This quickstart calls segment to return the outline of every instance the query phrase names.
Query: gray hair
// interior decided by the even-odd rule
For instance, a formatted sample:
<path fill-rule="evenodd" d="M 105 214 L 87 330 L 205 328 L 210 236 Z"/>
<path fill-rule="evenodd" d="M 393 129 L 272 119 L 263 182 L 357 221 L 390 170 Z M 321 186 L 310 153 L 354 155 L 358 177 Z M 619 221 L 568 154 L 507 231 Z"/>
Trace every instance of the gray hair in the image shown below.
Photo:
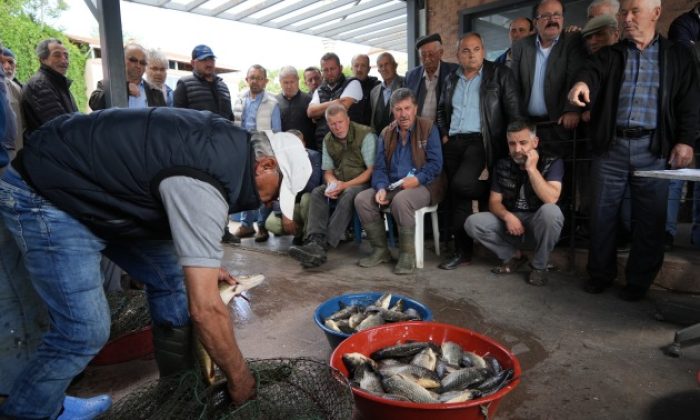
<path fill-rule="evenodd" d="M 483 48 L 484 46 L 483 40 L 480 34 L 476 32 L 469 32 L 460 36 L 457 42 L 456 48 L 458 52 L 462 41 L 463 40 L 469 37 L 473 37 L 478 38 Z"/>
<path fill-rule="evenodd" d="M 298 73 L 296 68 L 292 66 L 285 66 L 280 69 L 279 76 L 278 76 L 280 80 L 283 78 L 290 76 L 293 76 L 299 79 Z"/>
<path fill-rule="evenodd" d="M 398 103 L 402 101 L 407 99 L 411 99 L 412 103 L 417 106 L 417 99 L 415 95 L 411 89 L 405 88 L 399 88 L 391 94 L 390 101 L 390 107 L 392 108 Z"/>
<path fill-rule="evenodd" d="M 247 76 L 247 74 L 250 73 L 251 70 L 257 70 L 262 72 L 264 77 L 267 78 L 267 73 L 266 69 L 262 66 L 258 64 L 254 64 L 250 66 L 246 74 L 246 78 Z"/>
<path fill-rule="evenodd" d="M 137 49 L 141 51 L 147 56 L 148 54 L 146 49 L 141 45 L 137 43 L 133 42 L 128 42 L 124 47 L 124 51 L 126 54 L 126 51 L 133 49 Z"/>
<path fill-rule="evenodd" d="M 354 55 L 351 60 L 351 66 L 352 64 L 353 66 L 357 59 L 362 58 L 366 58 L 368 65 L 370 64 L 370 60 L 368 55 L 366 54 L 356 54 L 358 55 Z"/>
<path fill-rule="evenodd" d="M 377 63 L 381 60 L 385 58 L 389 58 L 392 65 L 396 65 L 398 64 L 392 54 L 388 52 L 384 52 L 380 54 L 379 55 L 376 60 Z"/>
<path fill-rule="evenodd" d="M 518 132 L 523 130 L 527 130 L 531 133 L 530 138 L 534 138 L 536 135 L 536 125 L 526 120 L 516 120 L 508 124 L 507 129 L 507 133 L 513 133 Z"/>
<path fill-rule="evenodd" d="M 162 64 L 164 64 L 167 69 L 169 66 L 169 61 L 165 54 L 162 51 L 153 49 L 148 51 L 147 58 L 149 64 L 157 63 Z"/>
<path fill-rule="evenodd" d="M 346 108 L 342 105 L 337 103 L 331 105 L 326 108 L 324 115 L 327 120 L 328 118 L 329 117 L 334 116 L 340 113 L 342 113 L 346 115 L 344 116 L 348 116 L 348 112 Z"/>
<path fill-rule="evenodd" d="M 340 60 L 337 54 L 336 54 L 332 52 L 328 52 L 323 55 L 320 60 L 322 62 L 332 60 L 334 60 L 339 67 L 341 66 Z"/>
<path fill-rule="evenodd" d="M 37 56 L 41 61 L 48 58 L 50 54 L 49 45 L 52 43 L 56 43 L 62 45 L 64 44 L 58 39 L 54 38 L 49 38 L 39 42 L 36 48 L 36 52 Z"/>
<path fill-rule="evenodd" d="M 620 2 L 617 0 L 593 0 L 590 4 L 587 9 L 587 15 L 589 16 L 591 15 L 591 11 L 594 7 L 606 5 L 612 8 L 614 14 L 618 14 L 620 7 Z M 660 6 L 660 1 L 659 4 Z"/>
<path fill-rule="evenodd" d="M 267 135 L 264 131 L 253 131 L 250 140 L 256 162 L 264 157 L 274 157 L 274 153 L 271 145 L 270 140 Z"/>

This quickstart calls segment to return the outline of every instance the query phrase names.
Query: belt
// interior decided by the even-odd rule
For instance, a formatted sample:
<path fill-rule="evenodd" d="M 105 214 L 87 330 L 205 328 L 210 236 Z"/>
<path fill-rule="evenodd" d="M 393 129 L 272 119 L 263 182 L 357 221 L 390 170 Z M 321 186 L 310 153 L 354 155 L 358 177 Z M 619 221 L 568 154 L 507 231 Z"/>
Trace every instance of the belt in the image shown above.
<path fill-rule="evenodd" d="M 481 140 L 482 138 L 482 134 L 480 133 L 459 133 L 449 136 L 450 139 L 465 140 Z"/>
<path fill-rule="evenodd" d="M 651 129 L 645 129 L 641 127 L 621 127 L 617 126 L 615 130 L 617 137 L 624 138 L 633 139 L 637 139 L 651 135 L 655 130 Z"/>

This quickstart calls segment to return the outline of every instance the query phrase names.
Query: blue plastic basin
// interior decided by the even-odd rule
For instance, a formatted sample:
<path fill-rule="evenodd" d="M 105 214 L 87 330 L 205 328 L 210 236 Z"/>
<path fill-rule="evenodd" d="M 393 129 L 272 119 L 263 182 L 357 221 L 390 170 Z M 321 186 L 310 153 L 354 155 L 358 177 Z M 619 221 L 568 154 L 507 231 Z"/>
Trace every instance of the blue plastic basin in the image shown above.
<path fill-rule="evenodd" d="M 340 301 L 346 305 L 358 305 L 367 306 L 373 303 L 385 293 L 382 292 L 365 292 L 361 293 L 351 293 L 333 297 L 327 300 L 318 306 L 314 313 L 314 320 L 317 325 L 324 333 L 330 345 L 333 349 L 340 343 L 351 335 L 329 329 L 324 324 L 325 319 L 340 309 Z M 425 305 L 411 298 L 405 296 L 392 293 L 392 297 L 389 305 L 393 305 L 400 299 L 404 300 L 404 309 L 413 308 L 420 314 L 422 321 L 432 321 L 432 311 Z"/>

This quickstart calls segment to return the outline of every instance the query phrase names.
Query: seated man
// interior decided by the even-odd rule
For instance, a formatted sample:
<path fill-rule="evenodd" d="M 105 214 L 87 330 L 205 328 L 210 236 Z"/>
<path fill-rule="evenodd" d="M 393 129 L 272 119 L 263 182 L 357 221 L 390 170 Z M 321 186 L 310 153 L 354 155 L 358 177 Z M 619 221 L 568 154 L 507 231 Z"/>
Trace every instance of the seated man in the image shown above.
<path fill-rule="evenodd" d="M 432 121 L 426 118 L 417 117 L 417 98 L 410 89 L 400 88 L 391 95 L 390 104 L 395 122 L 383 129 L 380 136 L 372 179 L 372 187 L 358 194 L 355 200 L 355 206 L 372 247 L 372 254 L 368 257 L 359 260 L 358 265 L 365 267 L 372 267 L 391 260 L 381 212 L 382 206 L 389 206 L 399 228 L 399 260 L 394 269 L 395 274 L 412 274 L 415 270 L 415 250 L 414 246 L 415 224 L 414 212 L 420 208 L 435 204 L 441 200 L 444 189 L 444 183 L 440 176 L 442 168 L 442 153 L 439 133 Z"/>
<path fill-rule="evenodd" d="M 267 218 L 265 222 L 265 228 L 274 235 L 281 236 L 287 234 L 294 234 L 293 245 L 301 245 L 304 237 L 308 220 L 308 211 L 311 191 L 322 183 L 321 161 L 321 154 L 317 151 L 308 148 L 306 149 L 312 169 L 312 174 L 303 190 L 296 195 L 293 211 L 293 219 L 289 219 L 283 214 L 279 205 L 279 201 L 275 201 L 272 206 L 273 210 Z M 301 131 L 293 129 L 286 132 L 290 134 L 296 135 L 306 147 L 305 139 Z"/>
<path fill-rule="evenodd" d="M 549 255 L 557 242 L 563 225 L 564 217 L 560 209 L 556 204 L 560 196 L 564 170 L 563 161 L 556 157 L 540 155 L 537 150 L 539 140 L 535 133 L 535 126 L 521 121 L 510 123 L 507 129 L 507 138 L 510 158 L 500 159 L 495 166 L 489 201 L 489 212 L 483 212 L 470 216 L 465 223 L 465 230 L 469 236 L 494 252 L 502 263 L 491 271 L 497 274 L 512 273 L 528 260 L 517 247 L 521 245 L 534 246 L 535 250 L 530 273 L 527 280 L 529 284 L 541 286 L 547 283 L 547 267 Z"/>
<path fill-rule="evenodd" d="M 326 249 L 328 245 L 336 248 L 352 218 L 354 200 L 356 195 L 369 187 L 375 158 L 376 138 L 370 127 L 351 122 L 346 109 L 342 104 L 332 104 L 326 108 L 325 117 L 330 130 L 322 140 L 322 167 L 325 183 L 314 189 L 311 194 L 308 218 L 308 224 L 304 246 L 291 246 L 288 253 L 306 268 L 321 266 L 326 260 Z M 335 207 L 331 215 L 331 200 L 333 200 Z"/>

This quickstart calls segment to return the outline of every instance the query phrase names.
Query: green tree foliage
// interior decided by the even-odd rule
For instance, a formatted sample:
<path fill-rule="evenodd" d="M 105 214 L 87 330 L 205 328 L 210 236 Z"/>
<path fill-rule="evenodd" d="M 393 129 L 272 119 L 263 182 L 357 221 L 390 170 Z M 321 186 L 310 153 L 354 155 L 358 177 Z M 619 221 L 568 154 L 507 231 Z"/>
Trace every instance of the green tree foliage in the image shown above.
<path fill-rule="evenodd" d="M 76 100 L 79 109 L 84 111 L 87 107 L 86 88 L 84 75 L 87 50 L 83 51 L 73 44 L 59 31 L 51 27 L 38 23 L 35 17 L 25 10 L 26 5 L 43 3 L 40 1 L 0 0 L 0 13 L 3 17 L 3 21 L 0 27 L 0 41 L 15 53 L 17 64 L 17 79 L 24 84 L 38 69 L 40 64 L 35 51 L 36 46 L 41 40 L 49 38 L 56 38 L 61 40 L 68 51 L 70 56 L 70 62 L 67 77 L 72 80 L 71 90 Z M 47 2 L 51 3 L 63 3 L 61 2 Z M 61 10 L 56 9 L 57 14 Z"/>

